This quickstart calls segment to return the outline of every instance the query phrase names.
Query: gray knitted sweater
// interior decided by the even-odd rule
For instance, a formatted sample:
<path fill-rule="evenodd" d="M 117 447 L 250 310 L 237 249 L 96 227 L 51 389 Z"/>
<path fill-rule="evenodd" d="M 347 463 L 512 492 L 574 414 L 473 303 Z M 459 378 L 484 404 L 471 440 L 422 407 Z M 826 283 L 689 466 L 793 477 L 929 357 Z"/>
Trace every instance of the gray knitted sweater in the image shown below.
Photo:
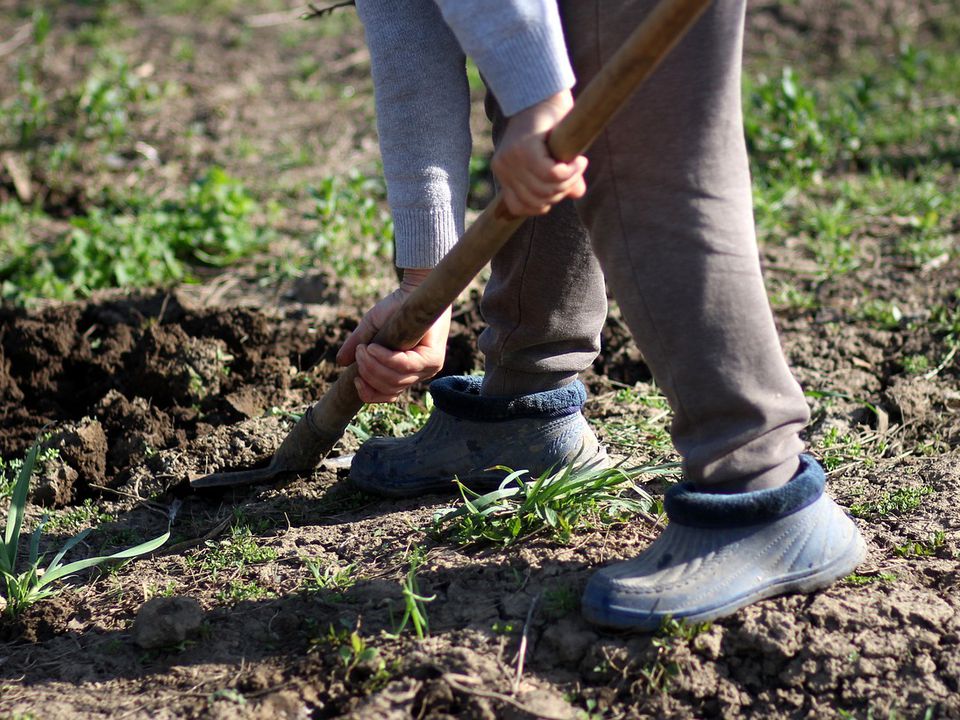
<path fill-rule="evenodd" d="M 567 57 L 556 0 L 357 0 L 358 12 L 364 24 L 370 50 L 381 150 L 390 206 L 394 217 L 398 267 L 405 268 L 432 268 L 463 233 L 471 139 L 469 126 L 470 100 L 465 68 L 465 52 L 473 58 L 507 117 L 574 85 L 574 76 Z"/>

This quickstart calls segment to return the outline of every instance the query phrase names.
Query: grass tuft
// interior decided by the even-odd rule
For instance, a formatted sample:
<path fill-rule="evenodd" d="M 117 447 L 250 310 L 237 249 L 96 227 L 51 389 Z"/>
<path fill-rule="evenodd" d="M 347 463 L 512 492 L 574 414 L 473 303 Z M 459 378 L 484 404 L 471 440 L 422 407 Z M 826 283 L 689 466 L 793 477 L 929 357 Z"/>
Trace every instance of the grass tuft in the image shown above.
<path fill-rule="evenodd" d="M 0 235 L 0 247 L 8 257 L 0 264 L 0 290 L 5 298 L 19 301 L 39 297 L 69 300 L 101 288 L 161 285 L 190 278 L 191 266 L 222 267 L 265 247 L 268 234 L 253 223 L 253 217 L 259 210 L 258 204 L 240 183 L 220 168 L 211 168 L 204 177 L 192 183 L 181 200 L 159 203 L 144 199 L 130 199 L 110 209 L 92 208 L 87 215 L 72 218 L 70 230 L 57 237 L 49 247 L 32 244 L 21 234 Z"/>
<path fill-rule="evenodd" d="M 409 567 L 402 585 L 402 592 L 404 600 L 404 613 L 392 636 L 399 637 L 409 624 L 412 628 L 417 638 L 421 640 L 429 633 L 429 626 L 426 608 L 426 604 L 435 600 L 436 595 L 425 596 L 420 592 L 417 574 L 425 559 L 425 552 L 422 547 L 415 547 L 409 553 Z"/>
<path fill-rule="evenodd" d="M 934 493 L 933 489 L 927 486 L 907 487 L 900 488 L 893 492 L 885 492 L 876 500 L 851 505 L 850 510 L 851 514 L 857 517 L 865 519 L 873 519 L 893 515 L 905 515 L 919 508 L 925 497 Z"/>
<path fill-rule="evenodd" d="M 640 475 L 662 475 L 676 472 L 676 462 L 630 469 L 596 467 L 572 464 L 557 472 L 546 471 L 532 482 L 522 479 L 527 472 L 500 468 L 508 473 L 498 489 L 485 494 L 476 493 L 456 480 L 463 499 L 463 506 L 436 513 L 433 523 L 435 532 L 440 536 L 451 536 L 458 544 L 489 543 L 506 546 L 543 531 L 563 542 L 567 541 L 574 530 L 589 519 L 604 522 L 618 521 L 635 515 L 649 513 L 655 506 L 654 500 L 633 481 Z"/>
<path fill-rule="evenodd" d="M 109 555 L 89 558 L 64 564 L 63 559 L 68 552 L 84 540 L 92 530 L 88 528 L 69 539 L 44 569 L 40 567 L 45 558 L 39 551 L 42 533 L 47 521 L 45 516 L 30 536 L 26 568 L 19 569 L 18 558 L 20 551 L 21 533 L 31 478 L 37 462 L 40 449 L 40 440 L 36 441 L 21 464 L 12 492 L 0 554 L 0 569 L 7 614 L 16 616 L 31 605 L 58 592 L 55 584 L 83 570 L 104 564 L 111 561 L 130 559 L 152 552 L 162 546 L 170 536 L 170 529 L 157 538 Z M 175 510 L 171 510 L 170 520 L 172 521 Z"/>

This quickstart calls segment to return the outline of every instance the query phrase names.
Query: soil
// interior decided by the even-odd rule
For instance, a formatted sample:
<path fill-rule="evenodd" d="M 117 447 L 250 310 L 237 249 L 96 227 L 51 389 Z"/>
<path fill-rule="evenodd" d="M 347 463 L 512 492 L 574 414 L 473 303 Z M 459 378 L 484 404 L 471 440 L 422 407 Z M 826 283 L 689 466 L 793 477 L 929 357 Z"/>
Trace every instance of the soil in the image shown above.
<path fill-rule="evenodd" d="M 923 354 L 935 364 L 948 353 L 945 336 L 924 320 L 938 303 L 956 307 L 960 268 L 951 262 L 920 269 L 881 262 L 806 288 L 817 293 L 818 309 L 777 311 L 785 352 L 803 387 L 818 392 L 807 440 L 823 449 L 826 436 L 849 436 L 870 447 L 864 458 L 847 451 L 830 470 L 830 492 L 843 506 L 868 503 L 904 487 L 930 489 L 917 509 L 856 519 L 871 548 L 858 576 L 814 594 L 769 599 L 719 621 L 692 638 L 602 632 L 580 619 L 577 597 L 594 568 L 642 552 L 658 530 L 641 520 L 578 531 L 567 545 L 539 536 L 510 549 L 458 547 L 429 533 L 433 513 L 451 504 L 446 496 L 387 501 L 357 493 L 335 462 L 281 485 L 204 495 L 189 493 L 187 481 L 198 474 L 266 463 L 289 429 L 292 414 L 320 398 L 336 374 L 335 352 L 357 321 L 363 302 L 332 280 L 314 304 L 280 290 L 257 294 L 248 274 L 233 275 L 229 294 L 221 277 L 203 286 L 137 294 L 107 293 L 83 302 L 27 309 L 0 308 L 0 453 L 8 460 L 22 455 L 40 433 L 58 457 L 44 463 L 28 523 L 48 509 L 70 514 L 93 506 L 110 518 L 80 522 L 99 527 L 80 547 L 89 556 L 157 536 L 176 507 L 171 543 L 150 558 L 73 579 L 68 590 L 0 623 L 0 717 L 75 718 L 472 718 L 839 717 L 960 718 L 960 418 L 960 364 L 955 358 L 934 373 L 908 373 L 902 358 Z M 643 360 L 614 309 L 604 332 L 602 353 L 584 379 L 592 393 L 586 411 L 591 420 L 627 419 L 635 409 L 616 399 L 624 385 L 655 392 Z M 813 2 L 752 9 L 757 26 L 747 50 L 809 31 L 825 46 L 887 36 L 886 27 L 849 24 L 850 38 Z M 198 633 L 191 600 L 191 628 L 170 645 L 146 650 L 135 642 L 134 622 L 145 603 L 168 597 L 192 598 L 203 612 Z M 196 71 L 212 92 L 182 100 L 233 109 L 203 117 L 223 134 L 236 122 L 261 133 L 276 118 L 280 134 L 299 132 L 270 90 L 262 103 L 278 106 L 257 120 L 212 77 Z M 475 292 L 458 303 L 444 375 L 482 369 L 476 340 L 483 321 Z M 414 544 L 428 549 L 418 576 L 431 627 L 426 639 L 393 634 L 403 610 L 402 584 Z M 235 43 L 236 24 L 226 20 L 192 31 L 224 48 L 226 68 L 275 69 L 280 60 Z M 896 303 L 914 323 L 881 330 L 856 312 L 864 292 Z M 807 260 L 787 247 L 763 249 L 770 281 L 794 277 Z M 184 26 L 173 19 L 143 29 L 145 52 L 161 55 Z M 205 551 L 227 557 L 243 545 L 244 527 L 252 533 L 256 558 L 210 566 Z M 324 58 L 349 58 L 362 47 L 356 34 L 321 45 Z M 371 131 L 352 126 L 335 152 L 368 151 Z M 305 561 L 347 572 L 352 582 L 316 582 Z M 614 447 L 631 463 L 671 459 L 653 448 Z M 53 530 L 42 549 L 53 550 L 76 530 Z M 332 456 L 348 455 L 358 444 L 348 433 Z M 198 141 L 204 153 L 217 147 L 213 130 Z M 354 631 L 374 653 L 350 648 Z M 202 49 L 196 66 L 209 69 L 212 61 Z M 902 550 L 927 543 L 924 554 Z M 878 239 L 881 255 L 894 240 Z M 659 481 L 645 488 L 660 495 Z"/>

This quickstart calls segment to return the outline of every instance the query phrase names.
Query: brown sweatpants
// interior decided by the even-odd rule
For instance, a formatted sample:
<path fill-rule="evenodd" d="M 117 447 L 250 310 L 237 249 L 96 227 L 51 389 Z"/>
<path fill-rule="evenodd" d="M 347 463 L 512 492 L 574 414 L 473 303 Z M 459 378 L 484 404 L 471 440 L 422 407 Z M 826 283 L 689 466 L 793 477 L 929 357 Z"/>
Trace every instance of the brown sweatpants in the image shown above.
<path fill-rule="evenodd" d="M 672 439 L 683 458 L 686 476 L 705 490 L 735 491 L 780 486 L 794 474 L 803 445 L 798 434 L 809 418 L 806 402 L 783 357 L 762 280 L 754 230 L 750 181 L 741 114 L 740 75 L 745 1 L 717 0 L 589 150 L 588 195 L 576 203 L 564 202 L 546 216 L 528 220 L 495 259 L 481 307 L 489 326 L 479 341 L 486 358 L 485 395 L 523 394 L 563 386 L 591 364 L 599 349 L 599 336 L 606 313 L 605 278 L 655 379 L 674 411 Z M 581 89 L 653 6 L 652 0 L 566 0 L 561 2 L 566 40 Z M 487 100 L 497 140 L 506 123 L 492 100 Z"/>

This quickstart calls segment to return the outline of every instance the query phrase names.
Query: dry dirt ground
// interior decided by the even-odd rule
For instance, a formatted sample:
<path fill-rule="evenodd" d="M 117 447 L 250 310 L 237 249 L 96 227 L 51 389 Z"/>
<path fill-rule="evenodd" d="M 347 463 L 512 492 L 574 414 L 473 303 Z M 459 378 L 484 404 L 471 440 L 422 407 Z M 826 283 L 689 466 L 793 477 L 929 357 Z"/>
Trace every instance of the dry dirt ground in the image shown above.
<path fill-rule="evenodd" d="M 830 491 L 842 505 L 859 507 L 857 522 L 870 544 L 869 557 L 857 575 L 813 595 L 769 599 L 695 633 L 615 634 L 595 630 L 578 617 L 577 598 L 592 569 L 641 552 L 658 530 L 642 520 L 581 529 L 565 544 L 540 536 L 508 549 L 460 547 L 429 533 L 432 515 L 453 501 L 439 495 L 408 501 L 379 500 L 353 491 L 343 470 L 330 465 L 280 486 L 198 497 L 184 486 L 191 475 L 265 462 L 291 425 L 289 414 L 318 399 L 336 373 L 332 356 L 356 321 L 359 301 L 342 288 L 321 305 L 288 300 L 258 309 L 231 305 L 211 285 L 136 294 L 108 293 L 80 303 L 0 309 L 0 448 L 5 459 L 21 455 L 45 427 L 61 458 L 45 466 L 34 500 L 67 519 L 52 534 L 50 548 L 80 527 L 98 525 L 84 552 L 128 545 L 163 532 L 171 504 L 181 502 L 169 546 L 149 558 L 76 579 L 67 591 L 0 625 L 0 718 L 416 718 L 853 717 L 960 718 L 960 419 L 960 365 L 954 359 L 934 373 L 909 373 L 902 358 L 946 356 L 944 335 L 931 323 L 882 330 L 850 310 L 866 288 L 914 317 L 939 304 L 958 312 L 960 268 L 952 261 L 918 268 L 878 262 L 819 286 L 816 308 L 777 312 L 787 357 L 810 396 L 814 417 L 807 436 L 816 454 L 830 461 Z M 656 393 L 641 360 L 614 313 L 604 337 L 604 350 L 586 379 L 592 395 L 586 409 L 599 434 L 633 464 L 670 458 L 662 443 L 664 414 L 645 398 Z M 809 31 L 841 48 L 867 37 L 888 41 L 882 17 L 820 12 L 812 2 L 753 8 L 750 52 L 774 44 L 788 54 Z M 268 88 L 258 105 L 268 118 L 235 101 L 210 70 L 207 90 L 185 98 L 211 127 L 245 122 L 250 134 L 318 132 L 298 125 Z M 133 642 L 133 620 L 147 599 L 191 596 L 203 610 L 198 632 L 168 647 L 144 651 Z M 201 33 L 239 76 L 274 71 L 283 60 L 231 42 L 238 23 L 222 19 L 203 28 L 143 25 L 141 43 L 149 56 L 178 34 Z M 428 638 L 393 633 L 403 612 L 402 586 L 411 547 L 427 552 L 418 576 L 431 627 Z M 458 304 L 446 374 L 478 369 L 476 337 L 482 323 L 474 295 Z M 336 128 L 330 163 L 344 163 L 343 153 L 373 153 L 369 119 L 358 112 L 316 121 Z M 338 73 L 354 74 L 363 40 L 357 34 L 323 39 L 318 53 L 342 60 Z M 786 246 L 763 251 L 771 279 L 804 273 L 804 258 Z M 217 146 L 213 130 L 196 139 L 191 159 Z M 349 435 L 334 454 L 350 452 L 358 441 Z M 877 258 L 884 258 L 884 233 L 876 234 Z M 653 481 L 644 487 L 656 496 L 665 486 Z"/>

